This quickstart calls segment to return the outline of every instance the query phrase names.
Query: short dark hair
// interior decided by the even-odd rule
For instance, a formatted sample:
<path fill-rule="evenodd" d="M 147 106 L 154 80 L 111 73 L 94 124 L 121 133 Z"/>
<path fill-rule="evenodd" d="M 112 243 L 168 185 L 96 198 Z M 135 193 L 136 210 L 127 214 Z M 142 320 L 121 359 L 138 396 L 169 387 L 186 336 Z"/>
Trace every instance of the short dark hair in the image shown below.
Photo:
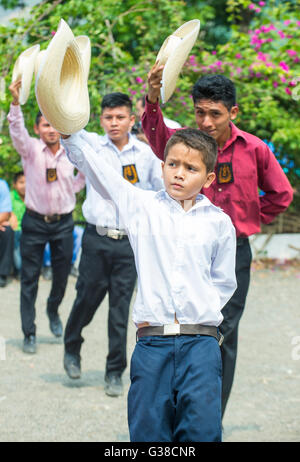
<path fill-rule="evenodd" d="M 194 104 L 200 100 L 204 99 L 208 99 L 217 102 L 222 102 L 229 111 L 230 111 L 232 107 L 236 105 L 236 91 L 234 83 L 229 79 L 223 75 L 214 74 L 210 74 L 204 76 L 197 80 L 193 88 L 192 93 Z"/>
<path fill-rule="evenodd" d="M 119 92 L 115 92 L 106 95 L 103 97 L 101 105 L 102 113 L 105 108 L 112 108 L 124 106 L 128 107 L 131 113 L 132 111 L 132 102 L 129 97 L 128 95 Z"/>
<path fill-rule="evenodd" d="M 35 124 L 38 126 L 40 122 L 41 117 L 43 117 L 43 113 L 42 115 L 41 111 L 38 111 L 37 116 L 36 114 Z"/>
<path fill-rule="evenodd" d="M 187 128 L 185 129 L 180 129 L 175 132 L 168 141 L 165 148 L 164 155 L 164 161 L 167 158 L 170 148 L 177 144 L 181 143 L 188 147 L 189 147 L 198 151 L 201 153 L 202 160 L 206 167 L 208 173 L 213 172 L 216 163 L 218 151 L 217 143 L 215 139 L 206 133 L 197 129 Z"/>
<path fill-rule="evenodd" d="M 24 175 L 24 171 L 23 170 L 16 172 L 14 175 L 13 180 L 14 185 L 22 175 L 23 177 Z"/>

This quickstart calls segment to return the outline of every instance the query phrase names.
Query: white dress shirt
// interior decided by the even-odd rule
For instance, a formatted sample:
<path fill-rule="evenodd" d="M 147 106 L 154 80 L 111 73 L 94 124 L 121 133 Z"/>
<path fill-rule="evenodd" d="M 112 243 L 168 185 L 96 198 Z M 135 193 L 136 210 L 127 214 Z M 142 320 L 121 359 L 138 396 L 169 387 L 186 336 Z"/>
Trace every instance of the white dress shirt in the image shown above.
<path fill-rule="evenodd" d="M 164 189 L 158 192 L 142 190 L 134 187 L 101 158 L 78 133 L 68 138 L 64 143 L 70 161 L 85 174 L 93 186 L 102 196 L 113 202 L 122 219 L 134 253 L 138 279 L 138 290 L 133 310 L 133 320 L 136 324 L 148 322 L 152 325 L 174 324 L 175 315 L 180 324 L 200 324 L 218 326 L 222 321 L 221 309 L 231 297 L 236 288 L 235 265 L 236 244 L 235 231 L 230 219 L 222 210 L 215 206 L 204 196 L 199 194 L 196 204 L 186 212 L 179 203 L 170 197 Z"/>
<path fill-rule="evenodd" d="M 161 162 L 154 154 L 148 145 L 138 140 L 130 134 L 128 143 L 120 152 L 107 135 L 102 136 L 97 134 L 81 130 L 78 134 L 89 144 L 98 155 L 101 163 L 102 158 L 122 176 L 123 166 L 134 164 L 138 175 L 138 181 L 134 185 L 138 188 L 157 191 L 163 188 Z M 102 197 L 98 194 L 87 179 L 86 198 L 82 207 L 83 215 L 88 223 L 101 227 L 124 230 L 124 225 L 112 201 Z"/>

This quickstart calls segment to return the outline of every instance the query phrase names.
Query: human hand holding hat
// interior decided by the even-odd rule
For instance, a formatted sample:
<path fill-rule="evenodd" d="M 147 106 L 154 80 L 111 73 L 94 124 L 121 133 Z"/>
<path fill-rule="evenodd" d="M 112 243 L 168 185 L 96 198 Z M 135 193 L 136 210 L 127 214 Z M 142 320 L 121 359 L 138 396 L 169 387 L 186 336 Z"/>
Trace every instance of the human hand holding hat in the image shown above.
<path fill-rule="evenodd" d="M 149 102 L 153 104 L 155 104 L 157 101 L 160 95 L 160 89 L 162 84 L 161 79 L 162 81 L 162 75 L 164 66 L 162 65 L 157 61 L 153 67 L 151 69 L 148 74 L 148 90 L 147 97 Z"/>
<path fill-rule="evenodd" d="M 11 92 L 13 99 L 12 104 L 15 105 L 19 105 L 19 97 L 21 85 L 21 79 L 20 79 L 11 83 L 9 87 L 8 87 L 10 92 Z"/>

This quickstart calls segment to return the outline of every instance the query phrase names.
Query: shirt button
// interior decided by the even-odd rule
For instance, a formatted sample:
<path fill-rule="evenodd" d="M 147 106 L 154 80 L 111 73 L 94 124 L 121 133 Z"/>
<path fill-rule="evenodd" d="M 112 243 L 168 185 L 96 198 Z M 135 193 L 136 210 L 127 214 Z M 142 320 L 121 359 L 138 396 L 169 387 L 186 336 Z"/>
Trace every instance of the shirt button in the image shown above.
<path fill-rule="evenodd" d="M 218 188 L 218 191 L 221 192 L 222 190 L 222 188 Z"/>
<path fill-rule="evenodd" d="M 153 109 L 153 112 L 156 112 L 156 109 Z"/>
<path fill-rule="evenodd" d="M 155 131 L 155 129 L 156 128 L 152 127 L 152 131 Z"/>

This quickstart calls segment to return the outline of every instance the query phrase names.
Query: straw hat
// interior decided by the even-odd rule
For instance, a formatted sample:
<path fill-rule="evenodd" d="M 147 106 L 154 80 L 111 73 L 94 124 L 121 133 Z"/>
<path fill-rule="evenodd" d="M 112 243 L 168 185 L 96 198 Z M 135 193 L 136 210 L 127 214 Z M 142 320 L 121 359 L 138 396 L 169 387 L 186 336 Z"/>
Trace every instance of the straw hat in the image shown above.
<path fill-rule="evenodd" d="M 19 96 L 19 101 L 21 105 L 25 104 L 27 101 L 29 96 L 30 90 L 34 69 L 35 61 L 40 49 L 40 45 L 34 45 L 21 53 L 17 59 L 14 66 L 12 76 L 12 81 L 21 80 L 21 84 Z"/>
<path fill-rule="evenodd" d="M 200 28 L 200 21 L 196 19 L 187 22 L 181 26 L 171 35 L 165 40 L 157 56 L 157 61 L 160 65 L 164 65 L 162 77 L 161 98 L 163 103 L 167 102 L 174 92 L 179 74 L 197 38 Z"/>
<path fill-rule="evenodd" d="M 58 131 L 63 134 L 71 134 L 85 127 L 89 120 L 90 108 L 87 80 L 90 60 L 90 46 L 89 39 L 75 38 L 70 28 L 65 21 L 61 19 L 56 33 L 50 43 L 45 54 L 41 56 L 40 66 L 37 73 L 35 87 L 35 93 L 39 107 L 43 115 L 49 123 Z"/>

